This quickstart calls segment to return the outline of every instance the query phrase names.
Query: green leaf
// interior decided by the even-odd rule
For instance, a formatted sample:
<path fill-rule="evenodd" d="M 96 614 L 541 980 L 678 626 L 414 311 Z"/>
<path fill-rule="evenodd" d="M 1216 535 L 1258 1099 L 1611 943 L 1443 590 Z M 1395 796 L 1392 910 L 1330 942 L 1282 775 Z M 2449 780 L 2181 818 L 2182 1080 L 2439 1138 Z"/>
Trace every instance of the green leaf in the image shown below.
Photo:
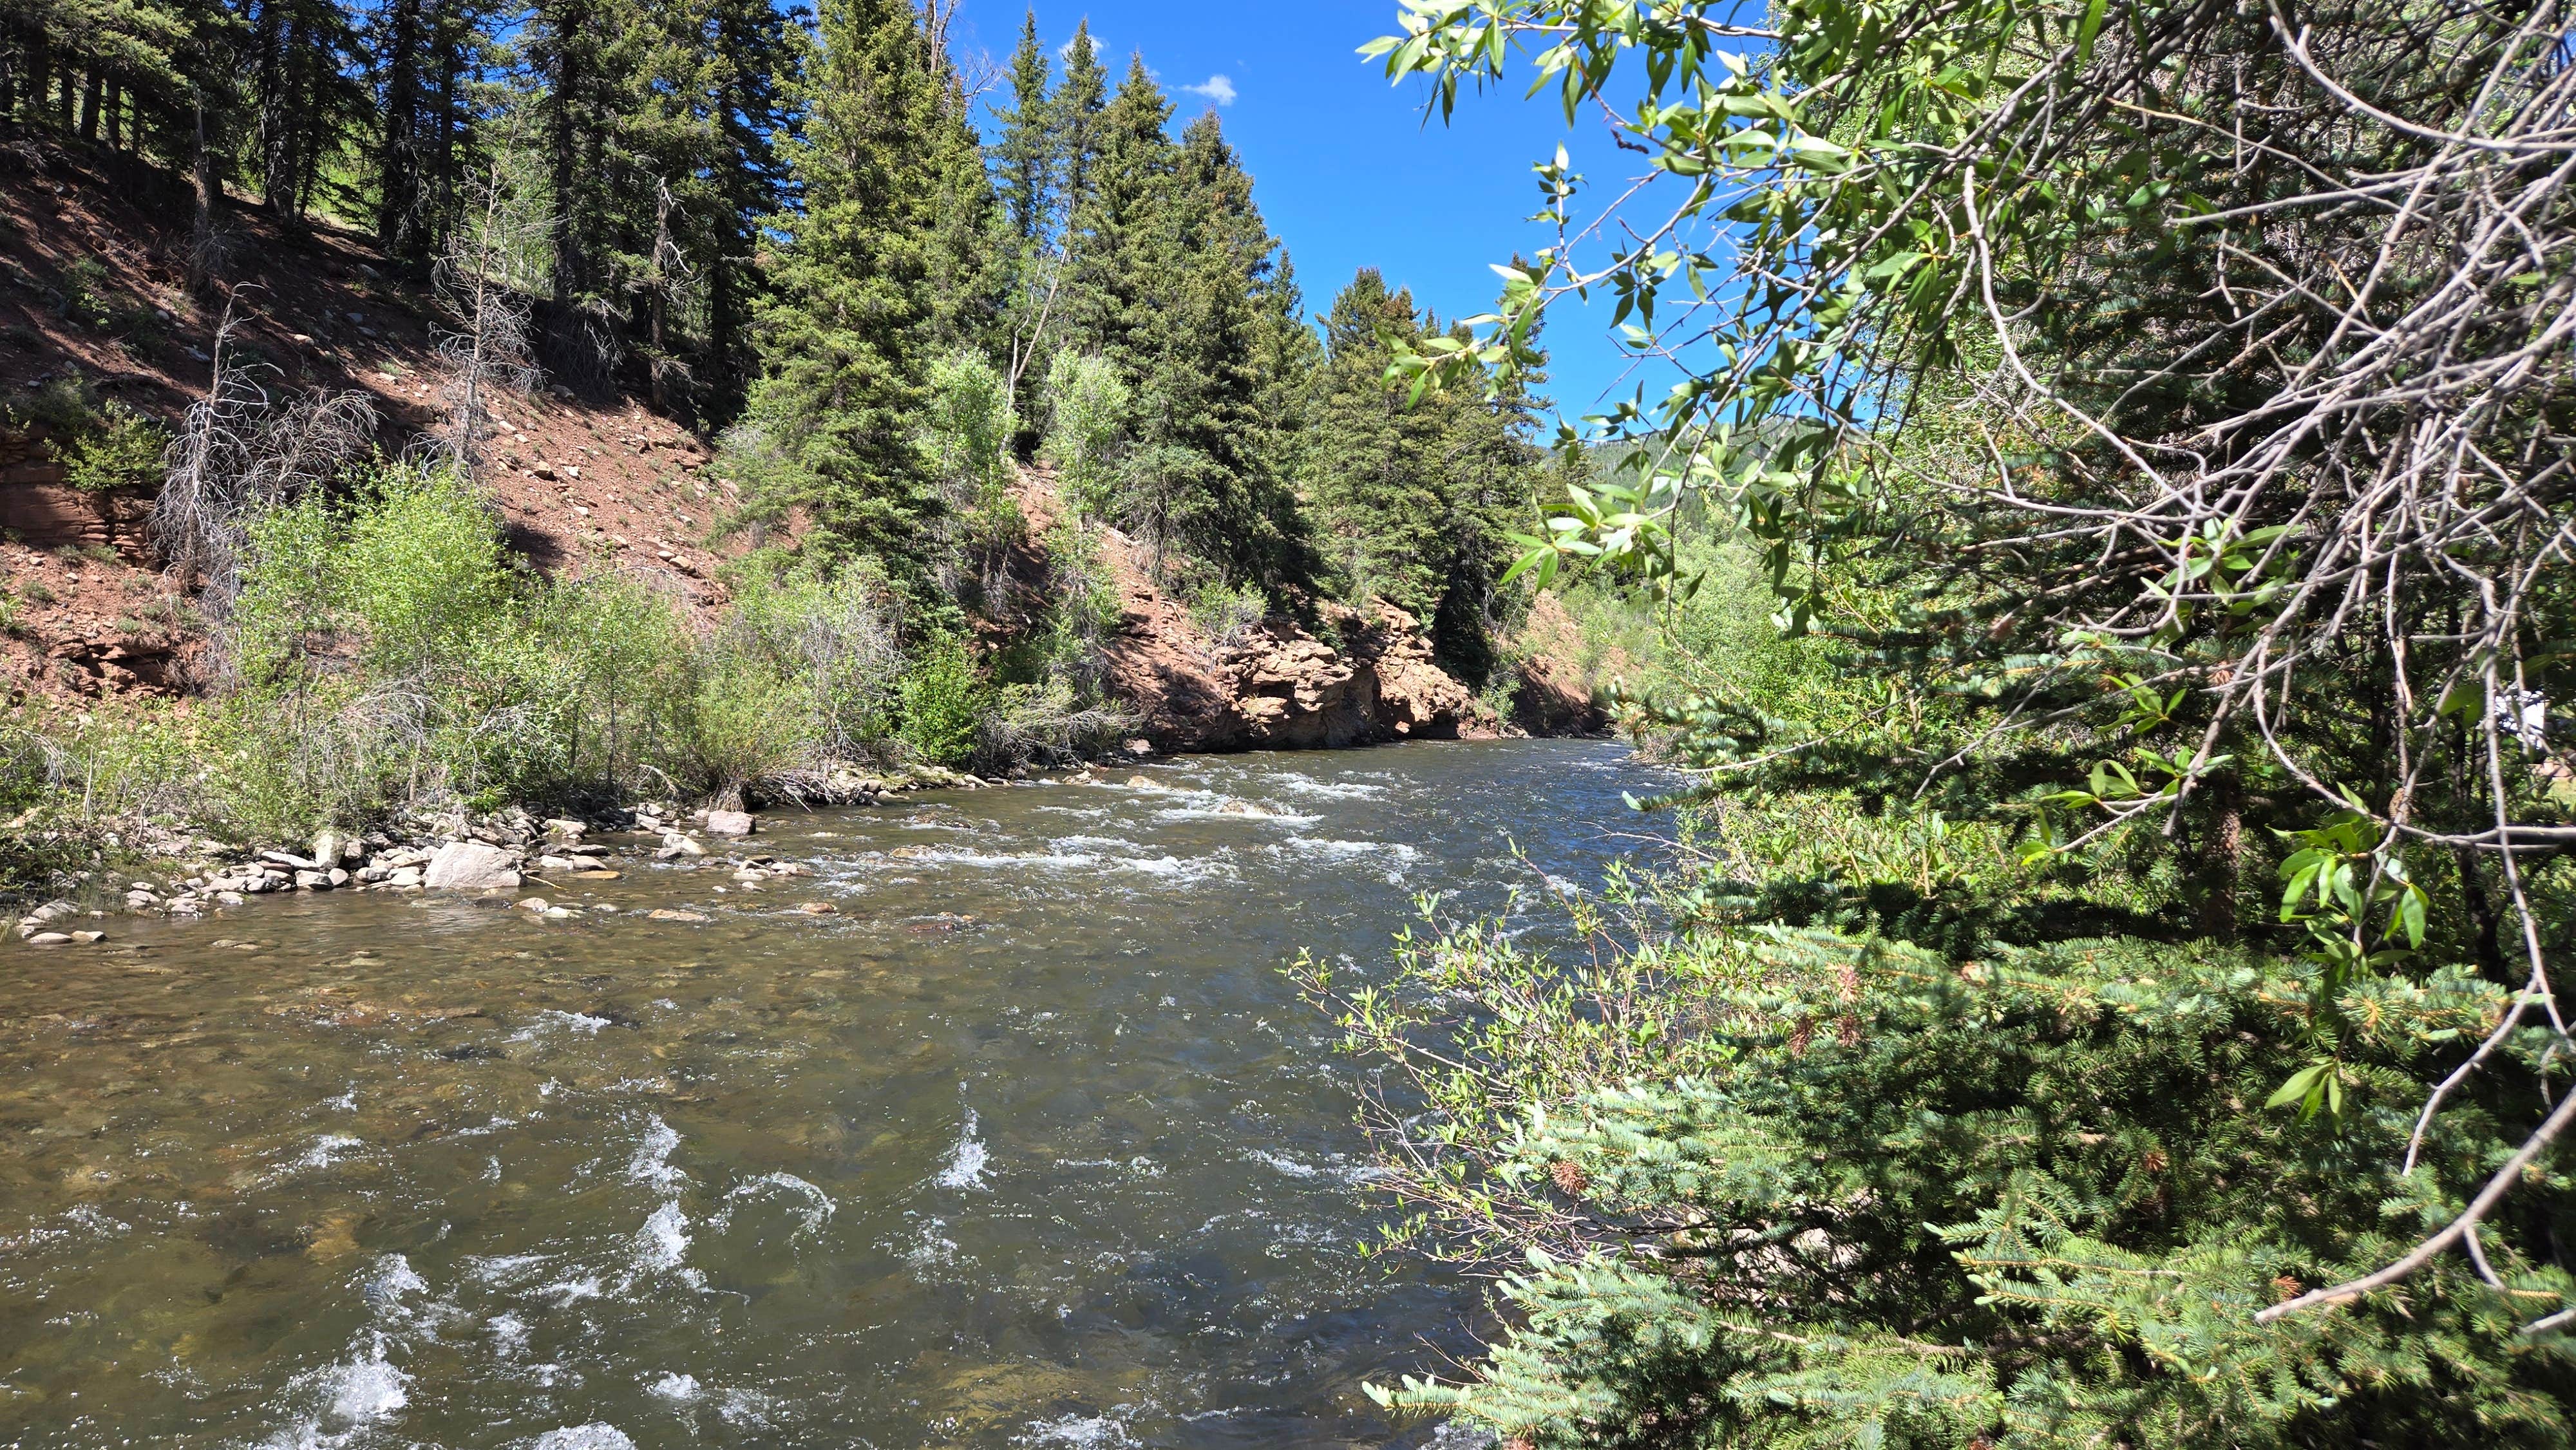
<path fill-rule="evenodd" d="M 2321 1061 L 2299 1071 L 2286 1080 L 2262 1105 L 2268 1110 L 2296 1104 L 2318 1087 L 2321 1079 L 2333 1069 L 2331 1061 Z"/>

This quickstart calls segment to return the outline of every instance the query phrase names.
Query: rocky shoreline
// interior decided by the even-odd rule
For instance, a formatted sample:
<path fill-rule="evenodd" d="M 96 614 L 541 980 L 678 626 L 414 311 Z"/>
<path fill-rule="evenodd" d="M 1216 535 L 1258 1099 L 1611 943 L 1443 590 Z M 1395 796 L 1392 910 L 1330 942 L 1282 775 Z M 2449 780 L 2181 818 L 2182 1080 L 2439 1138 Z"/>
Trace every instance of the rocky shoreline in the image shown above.
<path fill-rule="evenodd" d="M 698 809 L 658 800 L 581 817 L 538 818 L 517 807 L 480 815 L 459 809 L 414 812 L 389 831 L 320 830 L 302 852 L 230 846 L 210 838 L 156 830 L 138 845 L 140 855 L 177 862 L 166 870 L 99 871 L 15 921 L 14 936 L 33 947 L 86 946 L 107 939 L 103 922 L 113 917 L 193 918 L 248 904 L 254 896 L 347 891 L 492 893 L 565 882 L 616 880 L 618 859 L 685 860 L 729 868 L 746 884 L 807 873 L 805 868 L 759 853 L 709 845 L 749 839 L 760 831 L 760 817 L 746 810 Z M 848 770 L 801 784 L 794 804 L 813 806 L 871 805 L 918 790 L 988 788 L 1000 783 L 931 765 L 868 775 Z M 570 917 L 573 911 L 533 896 L 516 904 L 551 918 Z M 124 882 L 121 906 L 110 908 L 104 890 Z M 694 919 L 690 912 L 654 912 L 663 919 Z M 102 904 L 84 905 L 73 896 L 91 896 Z"/>

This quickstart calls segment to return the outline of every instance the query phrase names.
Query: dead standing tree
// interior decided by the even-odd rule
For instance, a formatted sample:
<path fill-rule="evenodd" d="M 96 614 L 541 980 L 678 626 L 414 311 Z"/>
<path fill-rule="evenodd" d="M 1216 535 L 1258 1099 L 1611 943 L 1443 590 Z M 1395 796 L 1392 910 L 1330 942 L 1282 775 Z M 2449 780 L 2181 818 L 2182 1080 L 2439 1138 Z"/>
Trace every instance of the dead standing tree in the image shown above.
<path fill-rule="evenodd" d="M 379 417 L 369 396 L 361 392 L 311 392 L 279 397 L 262 380 L 278 370 L 267 364 L 239 365 L 231 342 L 236 322 L 229 306 L 216 332 L 208 390 L 190 407 L 164 458 L 166 471 L 151 521 L 149 537 L 176 590 L 197 592 L 201 609 L 220 624 L 239 591 L 251 523 L 260 515 L 328 482 L 365 454 L 375 439 Z"/>
<path fill-rule="evenodd" d="M 434 329 L 434 341 L 446 374 L 441 393 L 447 415 L 440 425 L 424 436 L 418 452 L 428 466 L 446 466 L 468 480 L 479 476 L 492 426 L 494 401 L 500 394 L 526 394 L 540 385 L 541 375 L 533 360 L 530 329 L 531 295 L 527 276 L 548 235 L 546 215 L 515 197 L 507 182 L 510 154 L 506 144 L 470 190 L 471 211 L 434 268 L 433 283 L 460 320 L 456 329 Z"/>

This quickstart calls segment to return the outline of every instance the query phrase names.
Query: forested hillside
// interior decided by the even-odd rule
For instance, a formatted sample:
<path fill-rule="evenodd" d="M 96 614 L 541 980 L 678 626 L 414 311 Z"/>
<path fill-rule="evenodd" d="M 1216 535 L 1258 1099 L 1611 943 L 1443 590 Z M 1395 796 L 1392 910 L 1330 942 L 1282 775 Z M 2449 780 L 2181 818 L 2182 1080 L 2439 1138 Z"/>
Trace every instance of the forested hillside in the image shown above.
<path fill-rule="evenodd" d="M 1537 382 L 1437 391 L 1415 407 L 1387 371 L 1401 350 L 1457 330 L 1364 270 L 1316 317 L 1215 112 L 1182 119 L 1139 55 L 1106 56 L 1080 24 L 1058 45 L 1030 12 L 1007 57 L 960 54 L 948 4 L 835 0 L 809 16 L 763 5 L 551 2 L 526 11 L 444 1 L 113 4 L 14 4 L 0 18 L 0 105 L 13 172 L 72 210 L 28 213 L 17 253 L 30 366 L 7 402 L 9 446 L 92 499 L 137 564 L 161 571 L 153 645 L 95 642 L 79 674 L 41 633 L 57 590 L 101 577 L 31 556 L 9 608 L 40 698 L 139 683 L 215 699 L 182 728 L 192 750 L 263 755 L 248 739 L 282 717 L 335 745 L 247 816 L 276 831 L 438 788 L 503 799 L 616 790 L 663 777 L 720 795 L 886 757 L 1006 768 L 1111 749 L 1137 732 L 1136 693 L 1169 699 L 1172 667 L 1137 689 L 1111 657 L 1122 617 L 1168 597 L 1197 641 L 1181 675 L 1258 675 L 1245 641 L 1315 639 L 1364 664 L 1415 622 L 1457 687 L 1436 728 L 1498 727 L 1530 679 L 1513 634 L 1528 594 L 1498 582 L 1550 473 L 1532 438 Z M 90 730 L 78 745 L 22 707 L 18 794 L 104 749 L 135 808 L 170 806 L 160 747 Z M 582 478 L 579 460 L 620 406 L 689 434 L 686 479 Z M 659 585 L 625 521 L 649 513 L 676 527 L 647 541 L 677 584 Z M 374 713 L 385 690 L 421 703 L 398 729 Z M 700 613 L 639 629 L 674 589 Z M 1342 721 L 1296 734 L 1339 740 L 1386 728 Z M 1171 739 L 1270 738 L 1218 723 Z M 673 445 L 629 420 L 619 449 Z M 417 557 L 371 555 L 404 534 Z"/>

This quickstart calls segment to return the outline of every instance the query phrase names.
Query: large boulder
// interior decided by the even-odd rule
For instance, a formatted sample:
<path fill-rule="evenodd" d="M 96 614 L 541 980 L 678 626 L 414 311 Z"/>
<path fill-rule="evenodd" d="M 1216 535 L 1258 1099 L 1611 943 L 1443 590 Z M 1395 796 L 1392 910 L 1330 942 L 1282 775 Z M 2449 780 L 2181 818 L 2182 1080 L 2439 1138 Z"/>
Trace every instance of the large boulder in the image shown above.
<path fill-rule="evenodd" d="M 711 835 L 735 837 L 747 837 L 755 831 L 755 819 L 744 811 L 724 810 L 711 810 L 707 813 L 706 828 Z"/>
<path fill-rule="evenodd" d="M 478 840 L 451 841 L 439 849 L 428 865 L 422 884 L 432 890 L 475 891 L 518 888 L 522 880 L 513 857 L 502 849 Z"/>

